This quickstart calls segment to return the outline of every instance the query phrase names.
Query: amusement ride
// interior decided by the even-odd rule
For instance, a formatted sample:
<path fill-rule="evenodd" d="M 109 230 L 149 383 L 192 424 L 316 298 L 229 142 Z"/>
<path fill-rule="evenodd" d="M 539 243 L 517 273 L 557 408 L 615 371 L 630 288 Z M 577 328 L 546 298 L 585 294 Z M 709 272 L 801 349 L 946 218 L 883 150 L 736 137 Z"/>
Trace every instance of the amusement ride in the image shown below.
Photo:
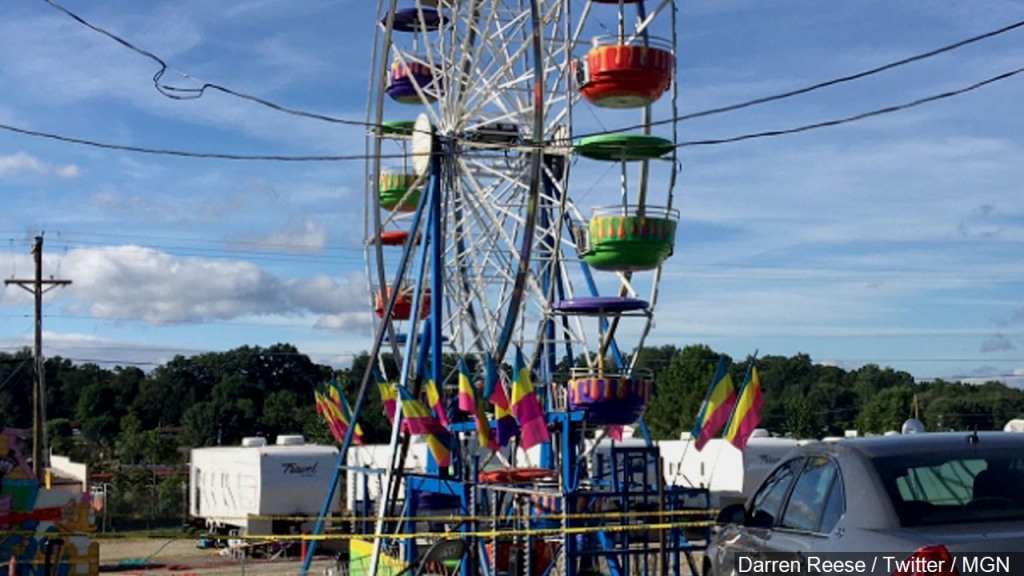
<path fill-rule="evenodd" d="M 654 375 L 637 367 L 637 354 L 654 323 L 662 264 L 672 255 L 680 212 L 672 206 L 679 164 L 676 155 L 676 1 L 665 0 L 380 0 L 371 61 L 367 141 L 366 263 L 375 329 L 369 369 L 350 415 L 356 422 L 376 381 L 393 422 L 387 465 L 356 469 L 360 486 L 379 485 L 358 495 L 351 530 L 366 541 L 352 540 L 349 573 L 396 574 L 439 543 L 458 542 L 460 555 L 446 566 L 463 575 L 679 574 L 693 566 L 692 554 L 708 536 L 708 491 L 665 484 L 658 447 L 652 444 L 642 418 L 651 398 Z M 353 441 L 354 425 L 343 442 L 337 473 L 316 528 L 318 536 L 332 520 L 328 505 L 342 474 L 354 469 L 346 456 Z M 412 436 L 426 437 L 430 455 L 424 470 L 408 471 L 405 462 Z M 647 443 L 619 442 L 626 427 L 636 427 Z M 501 438 L 502 420 L 518 420 L 513 439 Z M 604 194 L 606 205 L 585 205 L 584 200 Z M 398 365 L 398 374 L 389 377 L 384 357 Z M 612 438 L 608 451 L 595 449 Z"/>

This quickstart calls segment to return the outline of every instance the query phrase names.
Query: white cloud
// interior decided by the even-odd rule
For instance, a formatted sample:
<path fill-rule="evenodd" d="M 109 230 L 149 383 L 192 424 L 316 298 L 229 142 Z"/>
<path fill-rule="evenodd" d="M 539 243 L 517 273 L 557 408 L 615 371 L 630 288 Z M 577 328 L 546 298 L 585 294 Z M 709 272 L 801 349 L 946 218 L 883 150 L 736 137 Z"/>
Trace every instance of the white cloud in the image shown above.
<path fill-rule="evenodd" d="M 311 313 L 328 315 L 365 310 L 367 305 L 366 284 L 358 273 L 343 279 L 333 279 L 323 275 L 308 279 L 282 279 L 249 262 L 176 256 L 153 249 L 136 246 L 118 246 L 104 248 L 73 249 L 61 258 L 62 276 L 73 279 L 73 285 L 61 295 L 70 300 L 68 307 L 72 312 L 88 315 L 98 319 L 141 320 L 155 325 L 237 319 L 246 316 L 302 315 Z M 8 304 L 24 304 L 24 298 L 8 300 Z"/>
<path fill-rule="evenodd" d="M 366 309 L 370 300 L 367 295 L 367 285 L 364 274 L 359 273 L 350 273 L 341 279 L 332 278 L 322 273 L 309 280 L 302 279 L 289 282 L 290 299 L 294 305 L 313 313 L 329 315 L 341 312 L 361 311 Z"/>
<path fill-rule="evenodd" d="M 317 321 L 314 327 L 318 329 L 354 333 L 362 335 L 370 335 L 372 332 L 372 314 L 369 312 L 349 312 L 347 313 L 324 315 Z"/>
<path fill-rule="evenodd" d="M 12 155 L 0 156 L 0 177 L 14 176 L 29 173 L 56 177 L 62 179 L 76 179 L 80 174 L 79 168 L 74 164 L 56 165 L 45 162 L 36 157 L 24 152 L 18 152 Z"/>
<path fill-rule="evenodd" d="M 303 222 L 297 222 L 290 224 L 280 231 L 261 236 L 243 238 L 244 242 L 257 244 L 261 247 L 268 250 L 287 253 L 321 253 L 326 248 L 328 241 L 328 235 L 326 229 L 318 223 L 311 220 L 307 220 Z"/>
<path fill-rule="evenodd" d="M 178 355 L 191 356 L 209 351 L 198 347 L 161 345 L 79 333 L 43 331 L 44 355 L 51 358 L 58 356 L 69 359 L 78 364 L 93 363 L 105 367 L 136 365 L 147 371 L 157 365 L 165 363 Z M 24 337 L 12 337 L 0 338 L 0 348 L 11 350 L 21 347 L 31 347 L 34 339 L 27 333 Z"/>

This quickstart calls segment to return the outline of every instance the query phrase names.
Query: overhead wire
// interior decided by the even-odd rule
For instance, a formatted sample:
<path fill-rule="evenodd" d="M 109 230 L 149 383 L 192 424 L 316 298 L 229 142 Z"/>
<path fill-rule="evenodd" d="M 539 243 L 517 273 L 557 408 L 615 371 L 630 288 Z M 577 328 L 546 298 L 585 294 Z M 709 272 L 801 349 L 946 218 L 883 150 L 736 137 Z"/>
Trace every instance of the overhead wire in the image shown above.
<path fill-rule="evenodd" d="M 676 123 L 743 109 L 757 105 L 785 99 L 805 94 L 829 87 L 861 79 L 909 64 L 917 62 L 1022 28 L 1024 24 L 1024 19 L 997 29 L 987 32 L 935 49 L 881 65 L 870 69 L 820 82 L 804 87 L 728 105 L 681 115 L 675 115 L 667 119 L 625 127 L 619 131 L 635 130 L 648 126 L 655 126 Z M 605 134 L 605 131 L 579 136 L 584 137 Z"/>
<path fill-rule="evenodd" d="M 677 148 L 726 144 L 739 142 L 747 140 L 795 134 L 817 129 L 837 126 L 916 107 L 924 104 L 946 99 L 976 90 L 983 87 L 1012 77 L 1024 72 L 1024 66 L 961 88 L 904 103 L 841 118 L 808 124 L 792 128 L 763 131 L 724 138 L 697 140 L 680 142 L 675 145 Z"/>
<path fill-rule="evenodd" d="M 98 148 L 147 154 L 195 158 L 230 160 L 265 161 L 298 162 L 327 162 L 357 160 L 365 160 L 368 156 L 364 154 L 356 155 L 291 156 L 285 155 L 253 155 L 207 152 L 201 152 L 143 147 L 108 143 L 23 128 L 7 124 L 0 124 L 0 129 L 21 134 Z M 380 156 L 384 158 L 401 158 L 405 155 L 396 154 Z"/>
<path fill-rule="evenodd" d="M 171 67 L 160 57 L 99 26 L 95 25 L 53 0 L 42 0 L 52 7 L 62 12 L 79 23 L 98 33 L 107 37 L 132 51 L 156 62 L 160 68 L 153 78 L 154 85 L 161 94 L 174 100 L 188 100 L 201 98 L 208 89 L 217 91 L 262 105 L 269 108 L 292 115 L 339 124 L 363 127 L 373 127 L 363 121 L 345 119 L 318 113 L 309 112 L 280 105 L 256 96 L 231 89 L 221 85 L 202 81 L 188 74 Z M 186 79 L 203 83 L 199 88 L 184 88 L 162 83 L 162 79 L 169 70 Z"/>
<path fill-rule="evenodd" d="M 1024 72 L 1024 67 L 1020 67 L 961 88 L 907 102 L 841 118 L 812 123 L 790 128 L 763 131 L 722 138 L 686 141 L 675 144 L 677 148 L 728 144 L 747 140 L 788 135 L 851 123 L 870 118 L 905 110 L 933 102 L 946 99 L 967 93 L 997 82 L 1008 79 Z M 23 134 L 94 147 L 150 154 L 209 159 L 314 162 L 357 160 L 365 160 L 369 158 L 366 154 L 342 156 L 304 156 L 252 155 L 194 152 L 178 150 L 157 149 L 105 143 L 20 128 L 5 124 L 0 124 L 0 129 Z M 381 155 L 381 158 L 406 158 L 402 153 L 392 155 Z M 568 143 L 558 140 L 546 142 L 546 145 L 564 145 Z M 606 134 L 602 132 L 593 135 Z"/>
<path fill-rule="evenodd" d="M 757 105 L 794 97 L 832 86 L 857 80 L 940 55 L 1024 27 L 1024 19 L 926 52 L 891 62 L 863 71 L 835 78 L 799 88 L 734 104 L 671 117 L 666 119 L 609 131 L 602 131 L 576 136 L 580 138 L 680 122 L 742 109 Z M 200 98 L 208 88 L 251 101 L 288 114 L 331 122 L 374 129 L 381 128 L 369 122 L 343 119 L 316 113 L 307 112 L 280 105 L 261 98 L 212 83 L 205 83 L 199 88 L 181 88 L 163 84 L 159 81 L 168 70 L 188 79 L 198 80 L 186 73 L 171 68 L 163 59 L 100 27 L 91 23 L 53 0 L 42 0 L 79 23 L 158 63 L 161 68 L 154 77 L 155 87 L 165 96 L 179 100 Z M 828 127 L 832 127 L 902 110 L 965 93 L 1021 73 L 1018 69 L 957 90 L 843 118 L 808 124 L 788 129 L 764 131 L 726 138 L 697 140 L 679 143 L 678 147 L 717 145 L 738 142 L 751 139 L 787 135 Z M 0 128 L 24 134 L 50 138 L 87 145 L 145 153 L 234 160 L 301 161 L 321 161 L 366 160 L 367 155 L 337 156 L 308 156 L 246 155 L 160 150 L 99 143 L 0 125 Z"/>

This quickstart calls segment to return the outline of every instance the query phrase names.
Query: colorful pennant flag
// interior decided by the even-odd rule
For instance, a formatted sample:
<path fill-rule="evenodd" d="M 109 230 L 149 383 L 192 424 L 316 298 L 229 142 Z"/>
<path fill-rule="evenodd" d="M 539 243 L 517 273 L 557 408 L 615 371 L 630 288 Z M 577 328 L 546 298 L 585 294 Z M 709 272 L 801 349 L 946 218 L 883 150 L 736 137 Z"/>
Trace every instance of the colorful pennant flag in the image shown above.
<path fill-rule="evenodd" d="M 459 410 L 473 415 L 477 426 L 479 445 L 485 448 L 496 449 L 496 444 L 492 436 L 490 423 L 485 412 L 484 407 L 470 378 L 468 367 L 463 358 L 459 358 L 458 391 L 458 402 Z"/>
<path fill-rule="evenodd" d="M 450 426 L 450 422 L 447 413 L 439 388 L 433 378 L 429 378 L 424 385 L 427 406 L 433 409 L 440 423 L 446 427 Z"/>
<path fill-rule="evenodd" d="M 346 432 L 347 431 L 339 429 L 339 424 L 336 419 L 331 416 L 328 399 L 319 389 L 315 389 L 314 393 L 317 413 L 324 417 L 324 419 L 329 428 L 330 432 L 337 442 L 341 443 Z"/>
<path fill-rule="evenodd" d="M 315 391 L 318 411 L 324 416 L 333 435 L 338 443 L 342 443 L 353 421 L 351 409 L 340 383 L 335 377 L 330 382 L 322 384 L 319 390 Z M 363 433 L 360 426 L 356 423 L 352 441 L 358 445 L 363 443 Z"/>
<path fill-rule="evenodd" d="M 761 411 L 763 400 L 759 377 L 756 367 L 752 365 L 750 370 L 741 389 L 735 408 L 726 428 L 725 438 L 740 450 L 744 450 L 750 437 L 761 420 Z"/>
<path fill-rule="evenodd" d="M 507 446 L 511 439 L 515 437 L 519 430 L 504 384 L 499 383 L 495 387 L 489 399 L 491 403 L 495 406 L 495 422 L 496 442 L 499 447 Z"/>
<path fill-rule="evenodd" d="M 450 435 L 446 429 L 423 403 L 417 400 L 403 387 L 399 387 L 398 392 L 401 396 L 401 403 L 403 419 L 403 424 L 412 435 L 422 435 L 426 437 L 428 448 L 440 467 L 447 467 L 451 465 Z"/>
<path fill-rule="evenodd" d="M 395 420 L 396 408 L 398 395 L 394 385 L 384 379 L 382 375 L 375 365 L 372 370 L 381 398 L 381 402 L 389 422 L 393 425 Z"/>
<path fill-rule="evenodd" d="M 525 450 L 551 439 L 542 410 L 535 394 L 529 370 L 525 364 L 521 351 L 517 346 L 514 369 L 515 373 L 512 388 L 511 408 L 521 427 L 521 447 Z"/>
<path fill-rule="evenodd" d="M 397 400 L 397 393 L 393 384 L 384 382 L 377 383 L 380 394 L 383 407 L 390 423 L 393 425 L 395 420 Z"/>
<path fill-rule="evenodd" d="M 694 439 L 694 446 L 699 452 L 706 445 L 708 441 L 721 432 L 728 422 L 736 402 L 736 393 L 731 376 L 728 371 L 728 362 L 723 355 L 719 361 L 706 397 L 702 404 L 690 436 Z"/>
<path fill-rule="evenodd" d="M 483 398 L 487 399 L 491 399 L 494 394 L 499 382 L 499 372 L 495 361 L 492 355 L 489 352 L 485 357 L 485 373 L 483 393 Z"/>

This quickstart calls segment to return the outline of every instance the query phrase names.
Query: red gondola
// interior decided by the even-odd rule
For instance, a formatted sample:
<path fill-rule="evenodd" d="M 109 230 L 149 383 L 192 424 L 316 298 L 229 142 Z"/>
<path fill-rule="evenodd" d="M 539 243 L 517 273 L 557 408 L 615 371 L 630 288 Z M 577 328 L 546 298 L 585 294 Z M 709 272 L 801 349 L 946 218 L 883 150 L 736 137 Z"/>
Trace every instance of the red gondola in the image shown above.
<path fill-rule="evenodd" d="M 603 45 L 596 42 L 586 57 L 574 63 L 578 87 L 584 98 L 596 106 L 608 108 L 634 108 L 646 106 L 658 100 L 671 86 L 675 62 L 672 50 L 652 45 L 663 43 L 652 39 L 647 45 L 628 45 L 617 43 Z"/>
<path fill-rule="evenodd" d="M 412 288 L 406 287 L 399 290 L 392 312 L 391 318 L 394 320 L 407 320 L 411 318 L 412 314 L 413 300 L 414 292 Z M 377 316 L 383 318 L 388 297 L 390 299 L 392 292 L 392 287 L 388 286 L 386 295 L 380 290 L 377 292 L 375 302 L 375 312 Z M 424 318 L 429 314 L 431 301 L 429 289 L 425 289 L 421 299 L 420 318 Z"/>
<path fill-rule="evenodd" d="M 410 235 L 408 231 L 388 231 L 380 233 L 380 240 L 383 245 L 390 246 L 401 246 L 405 244 Z"/>

